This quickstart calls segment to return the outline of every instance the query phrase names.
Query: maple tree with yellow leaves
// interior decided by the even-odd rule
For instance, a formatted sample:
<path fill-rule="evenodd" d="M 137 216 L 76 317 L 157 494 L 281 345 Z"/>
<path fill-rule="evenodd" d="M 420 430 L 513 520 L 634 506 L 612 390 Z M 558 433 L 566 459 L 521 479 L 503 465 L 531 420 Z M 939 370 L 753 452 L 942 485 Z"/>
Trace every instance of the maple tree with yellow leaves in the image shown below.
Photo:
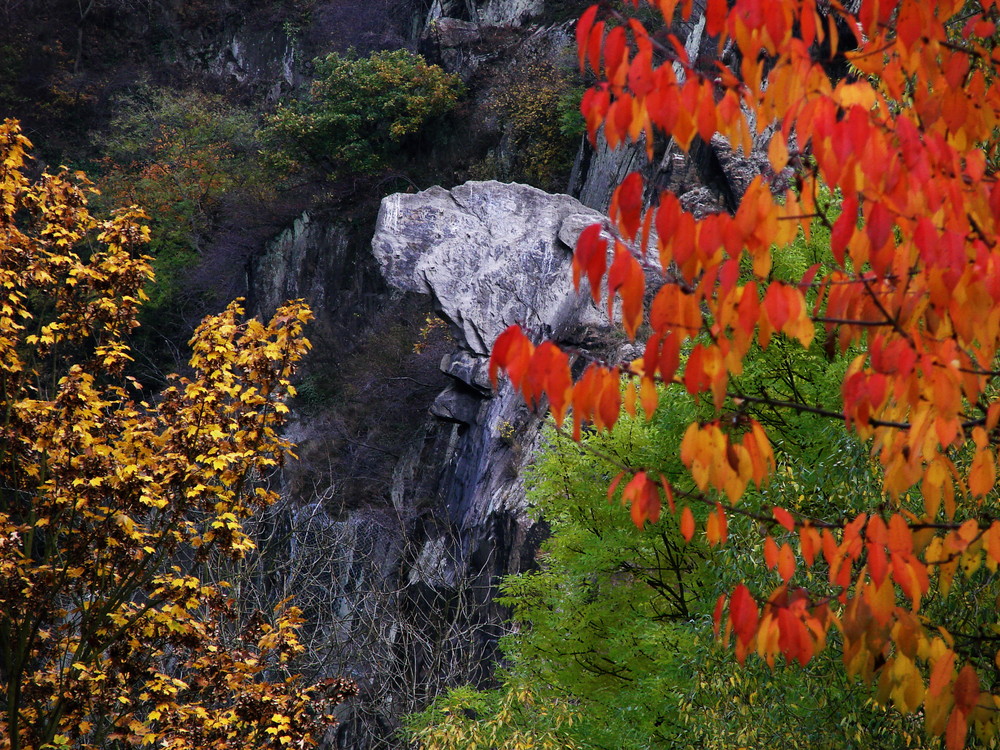
<path fill-rule="evenodd" d="M 137 383 L 123 374 L 130 357 L 127 341 L 151 274 L 149 259 L 138 254 L 149 237 L 138 209 L 124 209 L 103 221 L 87 210 L 89 184 L 80 173 L 44 174 L 34 183 L 25 176 L 30 144 L 13 120 L 0 125 L 0 447 L 0 749 L 45 750 L 62 747 L 276 748 L 312 746 L 333 722 L 332 709 L 355 691 L 352 683 L 335 679 L 312 685 L 294 672 L 294 659 L 304 649 L 297 637 L 300 612 L 289 603 L 236 627 L 224 585 L 205 583 L 200 573 L 219 560 L 239 560 L 252 545 L 241 522 L 277 498 L 259 482 L 292 448 L 279 434 L 292 374 L 309 345 L 301 333 L 311 313 L 300 301 L 284 305 L 268 324 L 245 319 L 238 302 L 202 322 L 192 338 L 191 374 L 156 395 L 145 396 Z"/>

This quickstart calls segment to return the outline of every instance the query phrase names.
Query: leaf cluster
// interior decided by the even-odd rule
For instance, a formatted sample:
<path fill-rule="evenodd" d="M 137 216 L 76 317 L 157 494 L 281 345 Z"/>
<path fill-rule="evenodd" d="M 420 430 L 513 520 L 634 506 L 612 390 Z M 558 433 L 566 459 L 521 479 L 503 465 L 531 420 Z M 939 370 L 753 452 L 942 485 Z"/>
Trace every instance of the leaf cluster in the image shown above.
<path fill-rule="evenodd" d="M 458 77 L 428 63 L 420 56 L 405 50 L 375 52 L 368 57 L 360 58 L 351 53 L 343 56 L 333 53 L 313 61 L 315 78 L 306 96 L 282 104 L 268 119 L 262 133 L 272 161 L 279 169 L 287 170 L 308 166 L 320 168 L 335 176 L 377 172 L 417 136 L 427 123 L 453 109 L 464 89 Z"/>

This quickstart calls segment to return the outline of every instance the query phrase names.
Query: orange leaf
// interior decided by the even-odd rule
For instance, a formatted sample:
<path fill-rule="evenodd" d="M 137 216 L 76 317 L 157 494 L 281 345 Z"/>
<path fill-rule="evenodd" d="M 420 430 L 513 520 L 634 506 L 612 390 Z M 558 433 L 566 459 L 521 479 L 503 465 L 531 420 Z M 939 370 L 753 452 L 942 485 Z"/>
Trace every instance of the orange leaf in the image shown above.
<path fill-rule="evenodd" d="M 768 157 L 773 170 L 778 174 L 788 165 L 789 155 L 786 142 L 784 136 L 778 131 L 771 139 L 768 150 Z"/>
<path fill-rule="evenodd" d="M 673 514 L 675 511 L 675 505 L 672 487 L 667 480 L 665 476 L 661 474 L 660 477 L 660 481 L 664 496 L 666 497 L 669 509 Z"/>
<path fill-rule="evenodd" d="M 800 545 L 800 549 L 803 559 L 808 567 L 812 566 L 817 552 L 821 546 L 821 539 L 819 534 L 816 530 L 810 523 L 806 522 L 799 529 Z"/>
<path fill-rule="evenodd" d="M 709 514 L 706 524 L 706 537 L 711 547 L 712 546 L 725 543 L 727 535 L 727 523 L 725 513 L 720 503 L 717 503 L 714 511 Z"/>
<path fill-rule="evenodd" d="M 956 706 L 952 711 L 945 732 L 945 744 L 946 750 L 962 750 L 965 746 L 965 741 L 967 733 L 967 715 Z"/>
<path fill-rule="evenodd" d="M 783 581 L 787 583 L 794 573 L 796 566 L 793 550 L 789 544 L 783 543 L 778 554 L 778 572 Z"/>
<path fill-rule="evenodd" d="M 631 517 L 637 528 L 642 528 L 648 518 L 654 523 L 658 521 L 660 513 L 660 503 L 656 483 L 649 480 L 645 472 L 641 471 L 634 475 L 633 479 L 628 483 L 623 491 L 622 501 L 631 503 Z"/>
<path fill-rule="evenodd" d="M 779 551 L 775 540 L 769 535 L 765 538 L 764 551 L 764 557 L 766 565 L 769 570 L 775 568 L 778 563 Z"/>
<path fill-rule="evenodd" d="M 689 543 L 692 538 L 695 530 L 695 522 L 690 507 L 685 506 L 682 511 L 679 526 L 680 532 L 685 541 Z"/>
<path fill-rule="evenodd" d="M 955 652 L 949 649 L 946 653 L 941 656 L 935 661 L 930 675 L 928 692 L 932 695 L 940 695 L 943 689 L 950 684 L 955 674 L 954 668 L 955 658 Z"/>
<path fill-rule="evenodd" d="M 968 477 L 969 490 L 974 497 L 982 497 L 989 493 L 994 487 L 996 480 L 996 469 L 992 451 L 987 447 L 982 447 L 977 449 Z"/>
<path fill-rule="evenodd" d="M 636 331 L 642 320 L 645 279 L 641 268 L 636 260 L 626 248 L 616 241 L 614 259 L 608 275 L 608 316 L 613 319 L 613 299 L 616 292 L 622 299 L 623 324 L 630 338 L 634 340 Z"/>
<path fill-rule="evenodd" d="M 773 514 L 776 520 L 788 531 L 794 531 L 795 527 L 795 521 L 791 514 L 786 510 L 775 505 L 772 509 Z"/>

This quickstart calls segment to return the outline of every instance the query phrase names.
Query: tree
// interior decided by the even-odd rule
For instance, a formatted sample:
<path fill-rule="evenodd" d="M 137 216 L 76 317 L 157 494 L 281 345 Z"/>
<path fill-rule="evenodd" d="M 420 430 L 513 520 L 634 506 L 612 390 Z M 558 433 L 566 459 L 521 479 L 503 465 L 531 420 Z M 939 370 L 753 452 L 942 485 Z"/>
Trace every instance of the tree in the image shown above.
<path fill-rule="evenodd" d="M 276 499 L 260 482 L 292 447 L 278 433 L 294 367 L 309 346 L 301 331 L 311 314 L 300 302 L 283 306 L 268 324 L 244 320 L 237 302 L 204 321 L 192 337 L 191 375 L 145 401 L 137 383 L 123 374 L 130 357 L 127 343 L 150 273 L 149 258 L 134 254 L 149 238 L 134 207 L 101 222 L 87 211 L 88 184 L 81 173 L 44 174 L 34 184 L 24 176 L 30 144 L 10 119 L 0 127 L 0 285 L 5 290 L 0 321 L 0 748 L 15 750 L 116 747 L 215 748 L 309 746 L 333 720 L 330 711 L 354 690 L 341 679 L 311 685 L 292 671 L 298 653 L 299 611 L 287 602 L 236 630 L 230 628 L 225 585 L 206 583 L 201 575 L 223 560 L 238 561 L 251 547 L 241 521 Z"/>
<path fill-rule="evenodd" d="M 152 326 L 179 340 L 190 331 L 191 289 L 187 277 L 199 261 L 206 245 L 217 228 L 224 203 L 235 195 L 249 203 L 267 200 L 273 178 L 262 166 L 254 116 L 217 95 L 144 86 L 118 100 L 108 130 L 95 138 L 104 156 L 101 161 L 102 173 L 97 179 L 100 207 L 137 204 L 148 214 L 152 234 L 146 251 L 152 256 L 156 282 L 145 289 L 150 298 L 139 313 L 145 336 L 151 336 Z M 154 349 L 150 341 L 137 343 L 135 349 Z"/>
<path fill-rule="evenodd" d="M 539 742 L 544 731 L 558 731 L 563 741 L 590 748 L 695 748 L 771 747 L 794 748 L 914 748 L 938 745 L 936 738 L 921 742 L 919 721 L 891 710 L 871 711 L 869 697 L 850 683 L 830 649 L 811 660 L 806 670 L 791 666 L 772 670 L 753 659 L 734 675 L 725 649 L 712 642 L 712 602 L 745 578 L 755 588 L 768 584 L 771 573 L 759 565 L 751 541 L 760 536 L 756 520 L 735 514 L 728 520 L 730 544 L 711 548 L 698 538 L 685 546 L 675 524 L 649 524 L 638 534 L 627 514 L 605 501 L 606 455 L 629 456 L 631 461 L 664 474 L 675 488 L 695 489 L 672 445 L 678 444 L 689 421 L 712 417 L 711 403 L 693 404 L 680 384 L 659 389 L 660 408 L 652 420 L 628 417 L 618 420 L 611 432 L 585 435 L 586 450 L 554 436 L 529 469 L 529 502 L 552 531 L 537 555 L 539 570 L 506 577 L 501 585 L 513 618 L 511 633 L 502 640 L 505 666 L 500 689 L 484 692 L 454 691 L 411 720 L 412 734 L 426 750 L 447 746 L 448 738 L 462 731 L 518 732 Z M 772 414 L 762 409 L 758 415 L 775 441 L 778 466 L 767 487 L 749 487 L 742 503 L 758 505 L 789 496 L 795 509 L 821 515 L 880 496 L 880 480 L 864 458 L 863 444 L 818 414 Z M 803 348 L 780 338 L 765 350 L 751 349 L 740 384 L 750 394 L 769 386 L 776 396 L 796 392 L 827 409 L 837 407 L 837 384 L 850 359 Z M 774 271 L 779 277 L 799 273 L 824 255 L 824 232 L 816 232 L 808 243 L 800 239 L 781 252 Z M 503 711 L 503 694 L 529 685 L 535 706 L 572 706 L 573 721 L 554 727 L 549 715 Z M 694 507 L 696 518 L 704 523 L 708 508 Z"/>
<path fill-rule="evenodd" d="M 394 50 L 360 58 L 333 53 L 313 61 L 316 78 L 305 98 L 282 105 L 269 119 L 263 135 L 273 145 L 275 161 L 287 167 L 311 163 L 326 169 L 338 176 L 353 173 L 373 173 L 385 168 L 387 158 L 394 154 L 432 118 L 442 115 L 453 108 L 462 90 L 460 79 L 407 50 Z"/>
<path fill-rule="evenodd" d="M 640 174 L 627 176 L 613 195 L 608 224 L 583 231 L 574 256 L 574 282 L 586 279 L 596 303 L 606 281 L 610 314 L 617 296 L 626 333 L 645 336 L 644 355 L 624 369 L 591 362 L 574 384 L 568 356 L 549 341 L 536 346 L 515 326 L 502 333 L 492 352 L 491 374 L 502 369 L 531 405 L 546 399 L 559 427 L 572 407 L 573 436 L 579 439 L 583 422 L 603 431 L 614 425 L 621 409 L 653 415 L 661 383 L 680 383 L 693 398 L 709 401 L 713 414 L 688 425 L 677 449 L 696 487 L 688 492 L 641 463 L 622 460 L 608 495 L 620 495 L 637 526 L 658 521 L 665 503 L 688 540 L 701 528 L 710 546 L 726 542 L 729 516 L 752 517 L 765 531 L 763 562 L 777 574 L 776 588 L 755 593 L 742 583 L 717 601 L 714 617 L 721 638 L 733 641 L 740 664 L 753 652 L 772 665 L 778 657 L 805 665 L 831 641 L 839 645 L 848 674 L 876 684 L 878 700 L 923 717 L 925 729 L 952 749 L 964 746 L 971 726 L 984 740 L 996 736 L 1000 715 L 997 620 L 993 606 L 1000 560 L 1000 521 L 996 520 L 997 375 L 1000 184 L 996 178 L 1000 117 L 996 2 L 862 0 L 855 15 L 834 3 L 824 15 L 813 1 L 708 0 L 705 10 L 706 29 L 730 55 L 710 70 L 695 69 L 676 36 L 652 36 L 635 18 L 598 19 L 596 5 L 583 14 L 577 27 L 581 67 L 589 65 L 602 81 L 586 93 L 582 107 L 592 139 L 601 126 L 611 146 L 643 137 L 651 157 L 657 137 L 667 136 L 683 149 L 719 134 L 744 153 L 771 127 L 768 155 L 774 173 L 789 175 L 794 188 L 779 192 L 761 176 L 751 184 L 734 213 L 694 218 L 666 191 L 648 208 Z M 768 430 L 756 416 L 759 405 L 773 412 L 808 412 L 835 420 L 867 442 L 885 495 L 873 506 L 815 515 L 786 501 L 750 508 L 739 502 L 751 483 L 760 486 L 776 468 Z M 783 336 L 807 348 L 850 355 L 837 410 L 819 406 L 805 398 L 747 393 L 740 383 L 744 360 L 754 346 L 766 349 Z M 773 249 L 819 227 L 829 230 L 832 259 L 786 281 L 775 277 Z M 844 47 L 854 75 L 833 81 L 822 65 Z M 658 281 L 648 313 L 643 310 L 646 271 Z M 655 4 L 668 25 L 679 8 L 675 0 Z M 695 521 L 695 506 L 709 509 L 703 524 Z M 838 201 L 823 200 L 822 185 L 834 191 Z"/>

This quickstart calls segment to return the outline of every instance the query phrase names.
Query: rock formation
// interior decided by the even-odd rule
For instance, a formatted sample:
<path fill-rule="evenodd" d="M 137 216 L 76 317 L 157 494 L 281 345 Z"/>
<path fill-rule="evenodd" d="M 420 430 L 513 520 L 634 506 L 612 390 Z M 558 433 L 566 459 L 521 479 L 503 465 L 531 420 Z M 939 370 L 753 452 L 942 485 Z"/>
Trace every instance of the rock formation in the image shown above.
<path fill-rule="evenodd" d="M 415 194 L 396 194 L 383 199 L 371 248 L 387 282 L 398 289 L 432 294 L 443 316 L 458 329 L 460 345 L 474 355 L 487 356 L 496 337 L 513 322 L 543 335 L 566 340 L 577 327 L 603 324 L 588 298 L 575 293 L 571 286 L 571 250 L 582 228 L 601 220 L 601 215 L 568 196 L 547 194 L 530 186 L 492 182 L 472 182 L 447 190 L 437 187 Z"/>

